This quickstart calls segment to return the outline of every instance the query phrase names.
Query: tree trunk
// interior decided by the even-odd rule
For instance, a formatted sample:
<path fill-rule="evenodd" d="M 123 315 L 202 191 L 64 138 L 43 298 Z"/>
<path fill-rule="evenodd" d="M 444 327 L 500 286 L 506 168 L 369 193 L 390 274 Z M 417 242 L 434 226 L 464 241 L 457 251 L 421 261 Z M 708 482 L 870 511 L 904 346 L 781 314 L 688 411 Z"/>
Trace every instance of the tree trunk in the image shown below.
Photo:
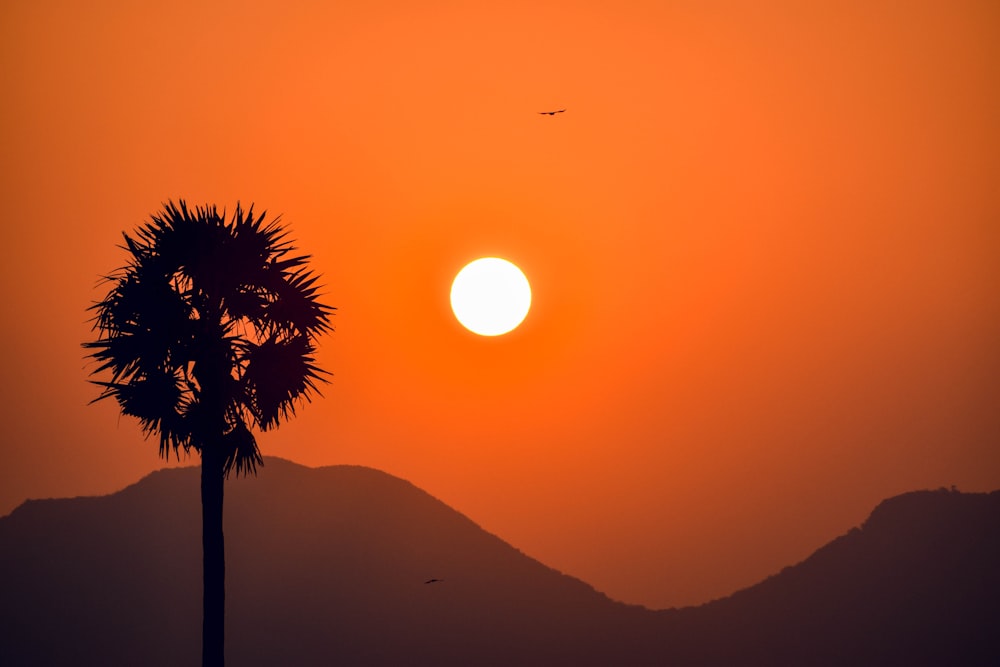
<path fill-rule="evenodd" d="M 203 546 L 203 630 L 202 667 L 224 667 L 225 585 L 225 565 L 223 523 L 224 460 L 218 446 L 207 445 L 202 448 L 201 491 L 202 496 Z"/>

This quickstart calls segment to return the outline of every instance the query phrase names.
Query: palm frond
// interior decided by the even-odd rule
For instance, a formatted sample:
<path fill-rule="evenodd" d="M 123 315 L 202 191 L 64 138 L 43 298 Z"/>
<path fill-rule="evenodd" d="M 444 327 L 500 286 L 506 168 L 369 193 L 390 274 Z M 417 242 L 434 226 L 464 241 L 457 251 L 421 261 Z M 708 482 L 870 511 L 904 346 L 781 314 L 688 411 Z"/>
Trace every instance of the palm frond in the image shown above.
<path fill-rule="evenodd" d="M 302 270 L 282 276 L 283 280 L 273 282 L 275 298 L 266 305 L 266 318 L 277 328 L 291 330 L 310 335 L 323 333 L 331 329 L 330 318 L 335 309 L 318 301 L 318 277 L 311 272 Z"/>
<path fill-rule="evenodd" d="M 308 336 L 300 335 L 284 338 L 274 335 L 260 344 L 248 343 L 245 354 L 246 368 L 243 378 L 246 388 L 245 396 L 249 399 L 247 406 L 261 430 L 268 430 L 294 414 L 297 400 L 310 400 L 310 393 L 317 392 L 316 382 L 326 382 L 324 377 L 327 373 L 314 364 L 314 349 Z"/>
<path fill-rule="evenodd" d="M 136 270 L 123 279 L 103 301 L 93 306 L 96 311 L 95 326 L 102 334 L 99 340 L 83 344 L 85 348 L 96 350 L 91 356 L 100 363 L 95 373 L 110 371 L 114 381 L 143 369 L 159 368 L 164 365 L 180 366 L 186 363 L 192 335 L 192 315 L 190 306 L 162 279 L 148 279 Z"/>
<path fill-rule="evenodd" d="M 246 476 L 252 474 L 256 475 L 257 466 L 263 466 L 263 461 L 255 437 L 241 420 L 222 438 L 226 454 L 224 466 L 224 474 L 228 477 L 233 471 L 238 476 Z"/>
<path fill-rule="evenodd" d="M 158 434 L 160 455 L 166 457 L 170 450 L 187 449 L 191 446 L 191 431 L 187 416 L 188 403 L 184 389 L 176 377 L 167 372 L 134 378 L 126 382 L 94 382 L 105 390 L 96 400 L 116 398 L 123 414 L 137 418 L 145 435 Z"/>

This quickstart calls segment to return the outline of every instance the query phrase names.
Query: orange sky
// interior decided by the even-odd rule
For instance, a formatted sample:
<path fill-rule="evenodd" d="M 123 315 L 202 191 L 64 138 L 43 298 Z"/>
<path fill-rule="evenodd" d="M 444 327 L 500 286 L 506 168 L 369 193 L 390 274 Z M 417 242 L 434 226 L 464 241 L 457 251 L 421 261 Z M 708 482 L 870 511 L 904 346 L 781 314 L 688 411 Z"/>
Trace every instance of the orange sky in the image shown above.
<path fill-rule="evenodd" d="M 323 340 L 319 361 L 336 375 L 324 397 L 260 443 L 264 452 L 311 465 L 359 462 L 405 477 L 529 554 L 620 599 L 656 607 L 698 603 L 757 582 L 862 521 L 878 500 L 905 490 L 950 485 L 974 492 L 1000 488 L 1000 5 L 993 1 L 803 2 L 362 1 L 338 2 L 17 2 L 0 7 L 2 182 L 6 260 L 0 264 L 3 292 L 0 513 L 31 497 L 111 493 L 161 465 L 154 445 L 110 403 L 94 406 L 80 343 L 91 337 L 85 308 L 101 296 L 96 279 L 125 261 L 118 240 L 169 198 L 231 207 L 240 199 L 281 214 L 324 277 L 338 332 Z M 508 336 L 485 340 L 462 329 L 447 309 L 450 280 L 467 261 L 488 254 L 519 263 L 534 287 L 534 306 L 523 326 Z"/>

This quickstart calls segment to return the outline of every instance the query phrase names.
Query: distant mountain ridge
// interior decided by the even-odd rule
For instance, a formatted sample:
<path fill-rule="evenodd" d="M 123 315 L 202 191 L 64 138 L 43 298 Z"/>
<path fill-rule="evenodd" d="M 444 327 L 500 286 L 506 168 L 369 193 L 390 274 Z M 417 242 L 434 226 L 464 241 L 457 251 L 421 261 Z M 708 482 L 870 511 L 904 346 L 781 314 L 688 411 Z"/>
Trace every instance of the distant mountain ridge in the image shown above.
<path fill-rule="evenodd" d="M 1000 665 L 1000 490 L 983 495 L 943 490 L 909 492 L 881 502 L 863 524 L 825 545 L 802 562 L 723 599 L 674 613 L 678 627 L 685 628 L 686 641 L 677 641 L 673 654 L 691 664 L 744 664 L 743 656 L 755 656 L 751 663 L 773 665 Z M 712 642 L 713 637 L 725 636 L 725 642 Z"/>
<path fill-rule="evenodd" d="M 232 665 L 961 665 L 1000 664 L 1000 573 L 1000 493 L 968 494 L 948 491 L 914 492 L 883 501 L 863 525 L 823 547 L 807 559 L 735 595 L 697 607 L 654 611 L 613 601 L 589 586 L 533 560 L 410 483 L 367 467 L 335 466 L 313 469 L 270 457 L 256 479 L 231 480 L 226 490 L 227 608 L 227 664 Z M 197 468 L 161 470 L 114 494 L 102 497 L 28 501 L 0 521 L 0 665 L 198 665 L 200 650 L 200 546 L 199 481 Z"/>

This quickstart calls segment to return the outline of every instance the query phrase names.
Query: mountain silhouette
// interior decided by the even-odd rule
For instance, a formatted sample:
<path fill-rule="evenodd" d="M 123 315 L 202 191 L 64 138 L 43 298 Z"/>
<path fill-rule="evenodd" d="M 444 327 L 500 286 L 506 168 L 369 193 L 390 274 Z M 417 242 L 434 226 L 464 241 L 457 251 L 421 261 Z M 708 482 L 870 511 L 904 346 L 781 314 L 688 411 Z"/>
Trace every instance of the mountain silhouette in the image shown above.
<path fill-rule="evenodd" d="M 881 503 L 864 524 L 827 545 L 803 562 L 733 595 L 698 607 L 653 611 L 611 600 L 584 583 L 542 565 L 404 480 L 356 465 L 309 468 L 270 457 L 256 479 L 231 479 L 226 490 L 227 598 L 227 662 L 234 667 L 245 665 L 957 665 L 1000 664 L 1000 641 L 992 636 L 1000 625 L 1000 492 L 975 494 L 941 491 L 906 494 Z M 117 493 L 101 497 L 27 501 L 0 521 L 0 665 L 198 665 L 201 627 L 199 476 L 196 467 L 158 471 Z"/>
<path fill-rule="evenodd" d="M 863 524 L 821 548 L 800 564 L 792 566 L 754 586 L 696 608 L 662 612 L 676 638 L 671 647 L 670 656 L 684 664 L 838 665 L 1000 665 L 1000 491 L 980 495 L 945 490 L 909 492 L 881 502 Z"/>

